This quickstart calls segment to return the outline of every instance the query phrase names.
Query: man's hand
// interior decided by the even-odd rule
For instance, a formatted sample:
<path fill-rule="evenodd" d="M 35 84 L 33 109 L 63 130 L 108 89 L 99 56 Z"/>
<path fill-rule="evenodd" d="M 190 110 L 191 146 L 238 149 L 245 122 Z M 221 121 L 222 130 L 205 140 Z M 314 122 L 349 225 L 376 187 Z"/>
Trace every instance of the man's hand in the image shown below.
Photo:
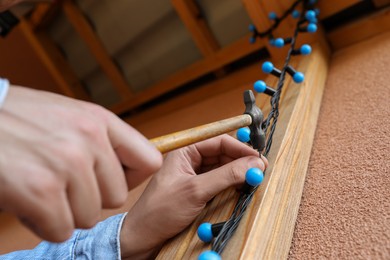
<path fill-rule="evenodd" d="M 161 167 L 163 157 L 142 135 L 111 113 L 100 106 L 50 93 L 19 87 L 11 87 L 0 114 L 0 208 L 13 213 L 45 240 L 58 242 L 63 241 L 71 235 L 74 228 L 91 228 L 99 219 L 101 209 L 121 206 L 126 201 L 128 189 L 132 189 Z"/>
<path fill-rule="evenodd" d="M 172 152 L 168 154 L 161 169 L 153 177 L 141 197 L 127 215 L 121 230 L 121 248 L 122 258 L 137 259 L 147 258 L 168 239 L 176 235 L 190 224 L 214 196 L 229 187 L 243 184 L 245 180 L 245 173 L 248 168 L 255 167 L 265 170 L 268 162 L 264 157 L 260 159 L 257 151 L 227 135 L 217 137 Z"/>

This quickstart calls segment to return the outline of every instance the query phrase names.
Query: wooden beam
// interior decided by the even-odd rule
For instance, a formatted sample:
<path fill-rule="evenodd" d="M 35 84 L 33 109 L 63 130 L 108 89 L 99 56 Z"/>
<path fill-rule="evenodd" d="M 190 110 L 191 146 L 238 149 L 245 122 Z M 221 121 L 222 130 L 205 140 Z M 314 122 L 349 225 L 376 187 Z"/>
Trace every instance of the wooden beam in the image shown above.
<path fill-rule="evenodd" d="M 382 10 L 381 10 L 376 13 L 369 16 L 340 27 L 328 33 L 327 37 L 333 49 L 337 50 L 369 38 L 382 33 L 390 30 L 390 7 L 388 7 Z"/>
<path fill-rule="evenodd" d="M 42 61 L 51 75 L 52 75 L 63 94 L 70 97 L 88 100 L 88 96 L 83 89 L 78 80 L 68 65 L 54 45 L 48 38 L 44 36 L 44 32 L 34 33 L 31 27 L 27 21 L 23 17 L 20 21 L 20 27 L 30 44 Z"/>
<path fill-rule="evenodd" d="M 267 30 L 271 27 L 273 22 L 268 19 L 269 12 L 275 12 L 279 17 L 296 1 L 292 0 L 287 0 L 282 2 L 278 1 L 269 1 L 247 0 L 241 0 L 249 16 L 253 22 L 256 27 L 258 31 L 262 32 Z M 297 20 L 288 15 L 278 27 L 274 30 L 273 35 L 275 38 L 280 37 L 284 38 L 291 37 L 294 31 L 297 21 Z M 289 49 L 285 47 L 280 49 L 270 45 L 268 38 L 260 39 L 266 46 L 268 51 L 273 59 L 277 60 L 284 59 Z M 316 42 L 318 41 L 319 37 L 318 35 L 322 35 L 324 30 L 320 26 L 316 34 L 307 33 L 303 33 L 298 37 L 297 42 L 297 46 L 304 44 Z M 297 8 L 299 11 L 302 7 L 301 3 Z"/>
<path fill-rule="evenodd" d="M 223 253 L 221 258 L 238 259 L 286 259 L 289 251 L 307 168 L 324 86 L 327 74 L 329 55 L 328 49 L 322 45 L 316 45 L 312 54 L 308 57 L 303 57 L 297 69 L 304 72 L 306 78 L 303 84 L 297 85 L 287 78 L 285 93 L 282 99 L 280 115 L 271 152 L 268 157 L 270 165 L 262 185 L 255 196 L 235 234 Z M 161 251 L 157 259 L 193 259 L 209 247 L 197 239 L 196 231 L 199 224 L 205 221 L 215 223 L 224 221 L 231 212 L 238 196 L 235 189 L 230 189 L 216 197 L 190 227 L 166 244 Z"/>
<path fill-rule="evenodd" d="M 275 11 L 273 5 L 277 2 L 273 1 L 270 1 L 271 7 L 267 5 L 267 9 L 264 5 L 265 3 L 264 1 L 250 0 L 241 0 L 246 11 L 252 22 L 255 26 L 258 31 L 261 32 L 268 30 L 272 25 L 272 21 L 268 19 L 268 12 Z M 279 49 L 277 49 L 269 44 L 269 39 L 267 38 L 259 39 L 259 38 L 255 41 L 261 41 L 266 47 L 272 58 L 279 59 L 283 57 L 284 53 Z M 275 34 L 274 36 L 276 37 L 279 35 Z M 280 31 L 276 32 L 280 34 Z M 286 25 L 281 25 L 284 26 Z"/>
<path fill-rule="evenodd" d="M 35 28 L 39 26 L 46 15 L 52 6 L 51 3 L 39 3 L 34 9 L 29 18 L 29 21 L 32 27 Z"/>
<path fill-rule="evenodd" d="M 390 5 L 390 0 L 373 0 L 374 5 L 378 8 L 384 7 L 388 5 Z"/>
<path fill-rule="evenodd" d="M 194 3 L 193 0 L 170 0 L 173 6 L 181 19 L 190 33 L 196 45 L 204 57 L 207 57 L 214 54 L 220 47 L 218 43 L 207 24 L 205 20 L 200 15 L 200 11 Z"/>
<path fill-rule="evenodd" d="M 125 112 L 167 92 L 176 88 L 201 76 L 211 72 L 240 58 L 251 53 L 261 49 L 264 45 L 260 42 L 253 44 L 249 44 L 249 35 L 226 47 L 221 49 L 209 57 L 194 63 L 164 79 L 151 87 L 139 93 L 137 93 L 131 98 L 113 106 L 110 108 L 114 113 L 119 114 Z"/>
<path fill-rule="evenodd" d="M 201 10 L 199 10 L 199 6 L 195 4 L 194 0 L 171 0 L 171 2 L 179 16 L 185 25 L 196 45 L 204 57 L 209 57 L 219 50 L 220 48 L 219 44 L 213 34 L 204 18 L 201 15 Z M 225 70 L 221 68 L 215 71 L 215 76 L 220 77 L 226 74 Z"/>
<path fill-rule="evenodd" d="M 58 13 L 61 5 L 62 0 L 54 2 L 44 2 L 37 4 L 29 17 L 27 18 L 31 26 L 34 30 L 47 26 Z"/>
<path fill-rule="evenodd" d="M 130 87 L 122 74 L 111 58 L 109 54 L 104 45 L 96 34 L 91 26 L 88 22 L 83 14 L 80 10 L 74 3 L 72 0 L 67 0 L 63 2 L 63 9 L 66 16 L 70 22 L 89 48 L 91 52 L 102 69 L 107 76 L 112 82 L 113 86 L 120 95 L 123 100 L 132 96 L 132 92 Z"/>
<path fill-rule="evenodd" d="M 71 89 L 74 94 L 75 98 L 88 101 L 91 101 L 91 97 L 85 88 L 81 83 L 79 79 L 64 57 L 63 55 L 53 41 L 49 36 L 44 30 L 35 31 L 35 35 L 40 44 L 50 58 L 57 70 L 62 77 L 66 82 L 67 86 Z"/>
<path fill-rule="evenodd" d="M 320 13 L 319 17 L 320 19 L 324 19 L 337 13 L 343 10 L 361 2 L 361 0 L 342 0 L 344 1 L 336 0 L 329 0 L 327 1 L 318 1 L 318 8 L 320 9 Z"/>
<path fill-rule="evenodd" d="M 263 188 L 254 200 L 254 204 L 243 221 L 252 226 L 239 259 L 286 259 L 289 251 L 294 230 L 296 217 L 297 217 L 312 146 L 323 92 L 327 75 L 330 54 L 325 46 L 316 45 L 312 55 L 301 63 L 298 69 L 305 72 L 305 82 L 299 86 L 299 91 L 291 89 L 298 86 L 294 84 L 289 85 L 289 90 L 284 99 L 294 98 L 296 103 L 285 104 L 280 119 L 281 123 L 275 135 L 277 139 L 274 144 L 275 146 L 269 156 L 270 162 L 269 176 L 267 186 Z M 245 235 L 245 227 L 241 226 L 231 244 L 232 245 Z M 230 246 L 224 254 L 230 254 L 234 250 Z"/>

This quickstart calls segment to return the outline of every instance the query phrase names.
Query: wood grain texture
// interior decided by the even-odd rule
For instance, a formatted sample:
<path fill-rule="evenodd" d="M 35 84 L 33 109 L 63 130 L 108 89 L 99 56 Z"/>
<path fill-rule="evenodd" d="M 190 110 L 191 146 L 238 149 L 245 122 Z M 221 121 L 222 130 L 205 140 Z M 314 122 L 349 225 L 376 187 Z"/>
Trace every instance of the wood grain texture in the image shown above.
<path fill-rule="evenodd" d="M 239 228 L 222 255 L 223 259 L 282 259 L 287 257 L 291 241 L 299 205 L 313 138 L 324 85 L 327 73 L 329 50 L 323 45 L 314 46 L 312 56 L 303 58 L 296 70 L 304 72 L 306 76 L 305 82 L 299 85 L 292 83 L 289 77 L 287 78 L 285 92 L 282 98 L 279 122 L 275 134 L 273 147 L 269 156 L 270 166 L 262 186 L 257 193 Z M 238 196 L 234 189 L 230 189 L 216 197 L 190 227 L 166 244 L 159 254 L 158 259 L 195 259 L 204 250 L 209 248 L 196 237 L 196 230 L 200 223 L 207 221 L 213 223 L 225 221 L 231 213 Z M 262 110 L 267 112 L 268 102 Z M 273 77 L 266 82 L 276 81 Z M 257 97 L 264 102 L 262 95 Z"/>
<path fill-rule="evenodd" d="M 198 142 L 220 135 L 236 130 L 239 128 L 248 126 L 252 123 L 252 119 L 250 115 L 245 114 L 234 117 L 226 119 L 200 126 L 155 138 L 150 140 L 162 154 L 194 143 Z"/>
<path fill-rule="evenodd" d="M 298 70 L 305 71 L 306 80 L 295 92 L 289 91 L 284 99 L 296 100 L 286 105 L 282 111 L 273 149 L 269 156 L 270 160 L 270 166 L 267 187 L 261 191 L 255 199 L 252 210 L 258 208 L 255 214 L 249 214 L 247 219 L 252 225 L 239 259 L 285 259 L 288 255 L 299 207 L 305 178 L 317 121 L 323 90 L 327 76 L 329 53 L 322 46 L 314 46 L 315 50 L 309 59 L 302 60 Z M 231 245 L 241 236 L 245 234 L 242 227 L 237 233 Z M 225 254 L 231 253 L 234 248 L 229 248 Z"/>

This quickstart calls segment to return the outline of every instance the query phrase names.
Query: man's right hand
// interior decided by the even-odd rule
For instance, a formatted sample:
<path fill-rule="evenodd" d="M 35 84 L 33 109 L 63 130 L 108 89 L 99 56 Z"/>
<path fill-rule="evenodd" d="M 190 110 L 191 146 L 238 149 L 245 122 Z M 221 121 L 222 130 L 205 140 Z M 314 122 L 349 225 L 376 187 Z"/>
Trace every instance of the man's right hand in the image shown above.
<path fill-rule="evenodd" d="M 0 208 L 15 214 L 36 233 L 45 240 L 57 242 L 66 240 L 72 233 L 74 228 L 91 228 L 99 219 L 101 209 L 119 207 L 125 202 L 128 190 L 136 186 L 161 167 L 163 157 L 143 136 L 110 112 L 99 106 L 89 103 L 42 91 L 12 86 L 0 112 Z"/>

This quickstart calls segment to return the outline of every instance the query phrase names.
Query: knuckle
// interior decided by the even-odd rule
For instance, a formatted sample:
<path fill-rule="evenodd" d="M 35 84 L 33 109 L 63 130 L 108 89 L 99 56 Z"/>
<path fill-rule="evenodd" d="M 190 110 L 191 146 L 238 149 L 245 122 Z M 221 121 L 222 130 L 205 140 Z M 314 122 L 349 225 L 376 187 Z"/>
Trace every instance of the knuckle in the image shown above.
<path fill-rule="evenodd" d="M 50 228 L 45 230 L 42 235 L 44 239 L 46 239 L 50 241 L 58 243 L 63 242 L 68 239 L 72 235 L 74 227 L 71 224 L 71 223 L 62 222 L 57 228 L 50 229 Z M 41 235 L 41 231 L 39 231 L 38 234 Z"/>
<path fill-rule="evenodd" d="M 83 152 L 81 147 L 75 144 L 67 143 L 69 144 L 64 145 L 61 150 L 61 157 L 64 161 L 66 165 L 67 165 L 74 169 L 85 169 L 86 163 L 85 155 Z"/>
<path fill-rule="evenodd" d="M 127 199 L 127 191 L 125 190 L 122 192 L 117 192 L 112 198 L 111 197 L 107 206 L 110 207 L 115 208 L 120 207 L 124 205 Z"/>
<path fill-rule="evenodd" d="M 98 124 L 92 120 L 85 120 L 85 117 L 84 119 L 79 121 L 78 124 L 78 131 L 82 134 L 80 135 L 85 136 L 94 139 L 98 139 L 99 136 L 101 132 L 100 128 Z"/>
<path fill-rule="evenodd" d="M 198 202 L 203 202 L 205 197 L 204 191 L 203 190 L 197 182 L 193 181 L 189 181 L 188 180 L 186 189 L 188 190 L 188 195 L 189 193 L 191 197 L 191 201 Z M 195 179 L 196 178 L 192 179 L 195 180 Z"/>
<path fill-rule="evenodd" d="M 71 225 L 71 223 L 62 222 L 60 226 L 61 227 L 57 229 L 59 230 L 49 231 L 49 236 L 50 234 L 51 238 L 50 240 L 54 242 L 62 242 L 67 240 L 68 239 L 69 239 L 72 234 L 74 229 L 73 225 Z"/>
<path fill-rule="evenodd" d="M 235 165 L 231 167 L 229 172 L 229 176 L 231 183 L 236 184 L 240 184 L 244 182 L 245 178 L 244 179 L 245 173 L 241 167 Z"/>
<path fill-rule="evenodd" d="M 98 220 L 99 219 L 88 219 L 87 221 L 86 219 L 80 227 L 83 228 L 88 229 L 92 228 L 97 224 Z"/>
<path fill-rule="evenodd" d="M 40 179 L 39 182 L 35 182 L 31 183 L 30 188 L 31 191 L 33 195 L 39 198 L 44 199 L 48 198 L 48 193 L 51 196 L 56 197 L 52 195 L 54 195 L 60 193 L 63 188 L 63 184 L 58 178 L 52 177 L 46 177 L 48 178 Z"/>
<path fill-rule="evenodd" d="M 91 215 L 82 219 L 78 219 L 77 222 L 77 227 L 80 228 L 84 228 L 88 229 L 93 227 L 98 223 L 100 216 L 101 215 L 97 213 L 95 214 L 89 214 Z"/>
<path fill-rule="evenodd" d="M 103 107 L 97 104 L 90 103 L 86 103 L 86 108 L 90 113 L 96 117 L 97 117 L 101 120 L 105 120 L 104 121 L 108 120 L 108 118 L 111 112 L 107 110 Z"/>
<path fill-rule="evenodd" d="M 127 186 L 125 182 L 121 181 L 120 183 L 115 184 L 115 187 L 111 186 L 106 188 L 104 193 L 101 193 L 102 203 L 103 208 L 117 208 L 123 206 L 127 200 L 128 194 L 128 190 Z"/>

